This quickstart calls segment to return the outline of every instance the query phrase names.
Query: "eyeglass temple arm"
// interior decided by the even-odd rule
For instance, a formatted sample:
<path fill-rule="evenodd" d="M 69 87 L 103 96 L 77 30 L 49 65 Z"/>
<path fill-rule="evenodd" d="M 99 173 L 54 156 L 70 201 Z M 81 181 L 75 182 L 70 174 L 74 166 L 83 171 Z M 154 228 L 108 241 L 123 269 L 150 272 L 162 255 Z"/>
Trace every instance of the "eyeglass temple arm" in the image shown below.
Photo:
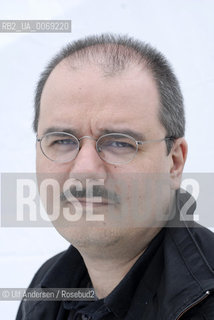
<path fill-rule="evenodd" d="M 154 142 L 158 142 L 162 141 L 166 140 L 164 141 L 168 140 L 172 140 L 176 139 L 172 136 L 168 137 L 166 137 L 162 139 L 151 140 L 141 141 L 137 141 L 135 142 L 139 145 L 143 145 L 145 143 Z"/>

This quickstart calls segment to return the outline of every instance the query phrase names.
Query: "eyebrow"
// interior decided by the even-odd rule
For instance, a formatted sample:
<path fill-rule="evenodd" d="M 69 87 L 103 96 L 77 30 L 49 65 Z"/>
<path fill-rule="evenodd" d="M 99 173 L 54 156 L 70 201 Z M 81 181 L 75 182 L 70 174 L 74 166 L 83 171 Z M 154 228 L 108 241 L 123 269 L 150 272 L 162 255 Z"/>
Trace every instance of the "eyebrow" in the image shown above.
<path fill-rule="evenodd" d="M 71 134 L 75 136 L 78 136 L 78 134 L 76 130 L 74 129 L 61 127 L 53 126 L 55 127 L 50 127 L 45 130 L 42 135 L 48 134 L 49 133 L 58 132 L 67 133 Z"/>
<path fill-rule="evenodd" d="M 146 140 L 145 137 L 145 135 L 141 133 L 134 130 L 126 129 L 118 130 L 114 130 L 104 129 L 102 132 L 102 134 L 116 133 L 120 133 L 128 135 L 134 138 L 135 140 L 140 141 Z"/>
<path fill-rule="evenodd" d="M 104 129 L 100 131 L 100 136 L 107 134 L 116 133 L 120 133 L 128 135 L 134 138 L 135 140 L 140 141 L 145 141 L 146 139 L 144 134 L 134 130 L 126 129 L 119 130 L 117 129 Z M 54 132 L 62 132 L 71 134 L 77 137 L 78 138 L 79 136 L 78 131 L 74 129 L 69 128 L 59 127 L 53 126 L 55 127 L 50 127 L 46 129 L 43 133 L 43 135 Z"/>

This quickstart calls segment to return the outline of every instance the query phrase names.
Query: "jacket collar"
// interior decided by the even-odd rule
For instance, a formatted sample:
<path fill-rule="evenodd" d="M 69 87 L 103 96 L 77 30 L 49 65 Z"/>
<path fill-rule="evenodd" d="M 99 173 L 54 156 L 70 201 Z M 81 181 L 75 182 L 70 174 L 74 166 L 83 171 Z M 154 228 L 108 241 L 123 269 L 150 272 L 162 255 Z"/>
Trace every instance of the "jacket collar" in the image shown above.
<path fill-rule="evenodd" d="M 203 244 L 203 236 L 209 232 L 208 230 L 193 221 L 191 222 L 180 221 L 178 216 L 179 210 L 177 210 L 177 214 L 173 222 L 167 224 L 164 242 L 164 266 L 162 280 L 158 291 L 163 293 L 160 297 L 160 304 L 162 307 L 161 318 L 172 320 L 177 319 L 182 312 L 199 300 L 207 293 L 205 292 L 214 290 L 214 269 L 208 262 L 206 258 L 203 254 L 199 245 L 201 239 Z M 187 192 L 181 195 L 178 191 L 177 196 L 179 208 L 180 209 L 180 205 L 186 203 L 191 197 Z M 214 260 L 214 253 L 212 248 L 214 247 L 214 239 L 213 234 L 210 233 L 209 244 L 211 249 L 209 253 L 213 262 Z M 188 214 L 193 214 L 196 207 L 195 201 L 189 209 Z M 176 227 L 172 227 L 175 223 L 176 218 Z"/>

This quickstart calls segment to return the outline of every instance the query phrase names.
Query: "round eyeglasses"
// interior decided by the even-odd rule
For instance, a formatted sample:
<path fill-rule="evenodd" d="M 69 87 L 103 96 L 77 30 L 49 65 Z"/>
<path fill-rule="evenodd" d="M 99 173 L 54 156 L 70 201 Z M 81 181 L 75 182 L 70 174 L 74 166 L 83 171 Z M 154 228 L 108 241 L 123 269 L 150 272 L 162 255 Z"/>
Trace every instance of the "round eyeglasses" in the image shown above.
<path fill-rule="evenodd" d="M 137 141 L 132 137 L 126 134 L 118 133 L 111 133 L 103 135 L 96 139 L 90 136 L 84 136 L 79 139 L 73 135 L 65 132 L 52 132 L 44 135 L 40 138 L 37 137 L 37 142 L 39 142 L 42 153 L 50 160 L 55 162 L 64 163 L 69 162 L 75 159 L 80 149 L 80 141 L 85 138 L 88 138 L 96 141 L 96 149 L 99 156 L 102 160 L 110 164 L 126 164 L 133 160 L 135 156 L 138 151 L 138 147 L 146 143 L 159 142 L 174 139 L 171 137 L 166 137 L 161 139 L 155 140 Z"/>

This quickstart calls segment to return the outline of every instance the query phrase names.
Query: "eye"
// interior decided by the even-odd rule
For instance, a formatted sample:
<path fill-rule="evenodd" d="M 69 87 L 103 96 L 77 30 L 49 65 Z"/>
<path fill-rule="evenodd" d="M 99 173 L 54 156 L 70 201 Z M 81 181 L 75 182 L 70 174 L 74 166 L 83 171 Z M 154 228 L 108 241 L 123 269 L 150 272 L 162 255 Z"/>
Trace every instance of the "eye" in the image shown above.
<path fill-rule="evenodd" d="M 106 142 L 104 146 L 105 147 L 111 147 L 119 149 L 124 149 L 124 148 L 128 149 L 132 149 L 134 148 L 135 150 L 136 146 L 130 143 L 121 141 L 108 141 L 110 142 Z"/>
<path fill-rule="evenodd" d="M 115 140 L 114 139 L 103 141 L 99 146 L 98 151 L 100 152 L 118 155 L 127 154 L 135 152 L 136 148 L 136 144 L 129 139 L 125 139 L 125 141 L 124 138 L 121 139 L 119 138 Z"/>
<path fill-rule="evenodd" d="M 71 139 L 59 139 L 61 140 L 56 140 L 52 143 L 54 144 L 67 145 L 76 145 L 77 144 L 76 141 L 75 141 Z"/>

